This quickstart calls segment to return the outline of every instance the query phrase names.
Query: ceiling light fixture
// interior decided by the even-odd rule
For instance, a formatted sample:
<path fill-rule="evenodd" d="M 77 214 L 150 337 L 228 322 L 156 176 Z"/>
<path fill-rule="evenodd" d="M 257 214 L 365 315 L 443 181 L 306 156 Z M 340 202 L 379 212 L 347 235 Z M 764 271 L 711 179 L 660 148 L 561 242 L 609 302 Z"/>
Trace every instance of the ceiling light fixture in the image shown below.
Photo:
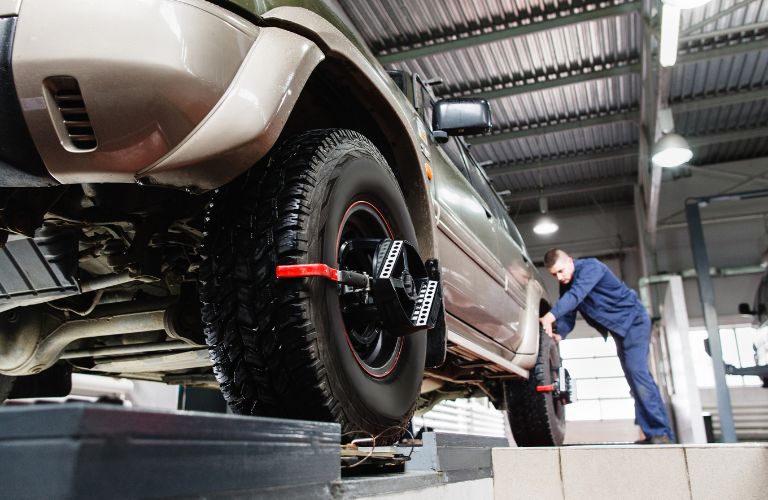
<path fill-rule="evenodd" d="M 704 5 L 711 0 L 663 0 L 661 16 L 660 42 L 659 59 L 661 66 L 666 67 L 673 66 L 677 58 L 681 11 L 696 8 Z"/>
<path fill-rule="evenodd" d="M 693 154 L 685 138 L 678 134 L 673 132 L 674 128 L 674 123 L 671 109 L 667 108 L 663 108 L 658 111 L 658 125 L 663 135 L 654 146 L 653 154 L 651 159 L 654 165 L 665 168 L 672 168 L 677 167 L 686 163 L 692 158 Z"/>
<path fill-rule="evenodd" d="M 664 135 L 656 144 L 654 153 L 652 157 L 653 163 L 664 168 L 670 168 L 677 167 L 686 163 L 692 158 L 693 154 L 686 140 L 681 135 L 671 132 Z"/>
<path fill-rule="evenodd" d="M 559 227 L 550 217 L 546 216 L 548 209 L 548 204 L 547 199 L 544 195 L 539 198 L 539 206 L 542 217 L 540 217 L 533 229 L 534 233 L 540 235 L 547 235 L 552 234 L 558 231 Z"/>

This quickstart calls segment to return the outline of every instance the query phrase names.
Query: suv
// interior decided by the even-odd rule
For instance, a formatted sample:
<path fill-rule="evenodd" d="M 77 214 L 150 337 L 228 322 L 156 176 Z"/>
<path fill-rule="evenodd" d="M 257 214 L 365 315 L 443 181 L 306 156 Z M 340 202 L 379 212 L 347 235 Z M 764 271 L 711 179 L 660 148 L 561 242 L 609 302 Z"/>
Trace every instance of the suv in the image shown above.
<path fill-rule="evenodd" d="M 362 432 L 385 444 L 397 439 L 416 410 L 424 412 L 442 399 L 482 395 L 506 410 L 518 445 L 562 444 L 568 385 L 556 345 L 540 332 L 538 318 L 548 307 L 544 286 L 506 209 L 460 136 L 488 132 L 491 112 L 485 101 L 462 99 L 436 101 L 427 82 L 403 71 L 387 72 L 324 2 L 277 2 L 177 0 L 47 1 L 21 0 L 0 5 L 0 177 L 2 256 L 0 279 L 0 398 L 65 394 L 72 371 L 219 388 L 236 413 L 340 422 L 344 435 Z"/>

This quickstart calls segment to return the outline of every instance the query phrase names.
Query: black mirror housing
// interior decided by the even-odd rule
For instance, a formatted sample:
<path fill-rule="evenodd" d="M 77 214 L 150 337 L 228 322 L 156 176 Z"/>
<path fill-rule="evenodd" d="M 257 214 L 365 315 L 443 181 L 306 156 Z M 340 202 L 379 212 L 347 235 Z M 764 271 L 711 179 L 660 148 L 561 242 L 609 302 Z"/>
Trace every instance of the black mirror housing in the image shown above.
<path fill-rule="evenodd" d="M 458 136 L 482 134 L 488 133 L 492 126 L 490 106 L 486 100 L 463 98 L 452 98 L 439 100 L 434 106 L 433 113 L 433 130 L 446 132 L 450 136 Z"/>

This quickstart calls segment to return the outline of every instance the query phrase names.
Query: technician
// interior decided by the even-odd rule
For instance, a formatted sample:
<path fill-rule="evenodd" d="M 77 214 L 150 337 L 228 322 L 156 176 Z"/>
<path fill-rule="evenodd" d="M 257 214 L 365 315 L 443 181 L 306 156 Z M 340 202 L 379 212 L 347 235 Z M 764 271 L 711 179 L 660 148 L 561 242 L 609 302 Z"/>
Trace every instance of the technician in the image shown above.
<path fill-rule="evenodd" d="M 605 264 L 594 258 L 574 259 L 562 250 L 556 248 L 548 251 L 544 257 L 544 264 L 548 271 L 560 284 L 560 298 L 551 310 L 540 319 L 543 329 L 557 343 L 573 330 L 577 310 L 589 324 L 605 337 L 610 333 L 615 341 L 618 356 L 635 403 L 636 422 L 642 430 L 646 438 L 635 443 L 642 444 L 672 444 L 675 439 L 659 390 L 649 371 L 648 362 L 651 328 L 650 318 L 635 293 L 616 277 Z"/>

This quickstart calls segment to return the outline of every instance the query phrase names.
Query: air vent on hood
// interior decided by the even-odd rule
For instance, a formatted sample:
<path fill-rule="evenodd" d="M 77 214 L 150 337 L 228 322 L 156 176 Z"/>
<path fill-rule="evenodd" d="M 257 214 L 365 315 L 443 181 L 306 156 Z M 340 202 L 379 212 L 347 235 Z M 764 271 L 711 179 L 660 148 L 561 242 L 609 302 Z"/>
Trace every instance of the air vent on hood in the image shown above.
<path fill-rule="evenodd" d="M 69 76 L 46 77 L 45 86 L 49 93 L 49 104 L 55 105 L 56 109 L 51 115 L 58 115 L 60 122 L 55 124 L 63 142 L 70 150 L 91 151 L 97 148 L 97 141 L 77 79 Z"/>

